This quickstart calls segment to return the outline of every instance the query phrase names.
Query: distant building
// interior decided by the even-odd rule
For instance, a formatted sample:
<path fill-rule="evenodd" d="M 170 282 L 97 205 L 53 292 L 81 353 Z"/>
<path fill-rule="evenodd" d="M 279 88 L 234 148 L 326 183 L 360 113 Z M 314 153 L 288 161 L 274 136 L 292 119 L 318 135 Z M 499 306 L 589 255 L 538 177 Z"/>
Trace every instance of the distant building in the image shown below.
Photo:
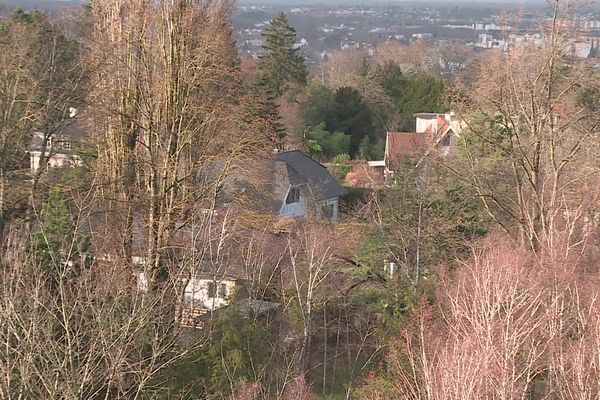
<path fill-rule="evenodd" d="M 221 182 L 217 198 L 218 208 L 229 208 L 236 207 L 257 213 L 274 214 L 284 218 L 303 218 L 336 221 L 339 217 L 339 198 L 347 192 L 329 172 L 327 168 L 299 150 L 276 153 L 273 157 L 262 160 L 241 160 L 227 170 L 225 164 L 218 162 L 212 162 L 199 169 L 197 180 L 211 182 L 218 178 Z"/>
<path fill-rule="evenodd" d="M 430 39 L 434 37 L 434 34 L 432 33 L 414 33 L 416 34 L 412 34 L 412 38 L 415 39 Z"/>
<path fill-rule="evenodd" d="M 54 132 L 49 133 L 38 131 L 34 132 L 29 150 L 28 150 L 30 161 L 30 170 L 33 174 L 41 167 L 47 169 L 49 168 L 80 165 L 82 161 L 77 152 L 81 147 L 82 143 L 87 138 L 87 132 L 80 121 L 73 118 L 53 128 Z"/>
<path fill-rule="evenodd" d="M 453 113 L 440 114 L 434 113 L 415 113 L 416 123 L 416 132 L 387 132 L 386 137 L 384 163 L 384 174 L 387 179 L 391 179 L 401 167 L 405 160 L 412 159 L 418 168 L 427 158 L 435 156 L 447 156 L 455 145 L 464 125 L 463 120 Z"/>

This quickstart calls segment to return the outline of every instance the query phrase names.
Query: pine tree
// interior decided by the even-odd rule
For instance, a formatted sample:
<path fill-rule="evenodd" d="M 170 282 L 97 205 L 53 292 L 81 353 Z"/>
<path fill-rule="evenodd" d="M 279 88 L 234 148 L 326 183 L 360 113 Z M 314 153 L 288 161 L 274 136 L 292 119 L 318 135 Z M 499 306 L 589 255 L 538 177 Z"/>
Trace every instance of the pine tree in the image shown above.
<path fill-rule="evenodd" d="M 244 113 L 241 119 L 241 127 L 246 130 L 261 132 L 265 139 L 272 145 L 278 148 L 281 148 L 286 131 L 281 121 L 281 117 L 278 111 L 278 106 L 273 99 L 266 92 L 259 90 L 249 92 L 244 102 Z"/>
<path fill-rule="evenodd" d="M 364 137 L 373 134 L 372 114 L 360 94 L 356 89 L 349 87 L 342 87 L 336 91 L 331 115 L 327 123 L 327 128 L 330 132 L 339 131 L 351 136 L 350 153 L 352 157 L 356 156 L 359 150 L 360 144 Z"/>
<path fill-rule="evenodd" d="M 47 273 L 48 282 L 52 288 L 56 288 L 59 280 L 65 276 L 66 268 L 70 269 L 69 273 L 78 272 L 81 267 L 79 257 L 81 251 L 85 251 L 88 246 L 87 240 L 76 234 L 74 230 L 71 213 L 69 207 L 58 186 L 53 186 L 48 199 L 42 207 L 40 224 L 34 232 L 32 244 L 33 255 L 38 263 Z"/>
<path fill-rule="evenodd" d="M 258 64 L 258 84 L 268 90 L 271 96 L 276 97 L 281 96 L 291 84 L 295 84 L 306 85 L 307 81 L 308 72 L 305 64 L 305 60 L 299 48 L 294 48 L 296 37 L 296 30 L 290 26 L 284 13 L 280 13 L 271 21 L 270 25 L 263 34 L 266 42 L 263 46 L 264 54 L 260 56 Z"/>

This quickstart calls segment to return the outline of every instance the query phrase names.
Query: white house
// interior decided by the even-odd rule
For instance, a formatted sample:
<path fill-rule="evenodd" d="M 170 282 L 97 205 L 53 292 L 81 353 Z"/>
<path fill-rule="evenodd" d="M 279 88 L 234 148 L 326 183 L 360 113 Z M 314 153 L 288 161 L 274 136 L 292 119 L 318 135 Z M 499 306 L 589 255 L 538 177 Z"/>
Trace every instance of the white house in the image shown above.
<path fill-rule="evenodd" d="M 390 180 L 401 166 L 404 159 L 409 158 L 416 162 L 416 167 L 420 166 L 425 160 L 434 155 L 447 156 L 456 144 L 458 138 L 464 127 L 464 121 L 452 112 L 444 114 L 432 113 L 415 113 L 416 127 L 415 132 L 387 132 L 386 137 L 384 162 L 385 166 L 385 178 Z"/>
<path fill-rule="evenodd" d="M 41 167 L 46 169 L 55 167 L 76 166 L 82 163 L 81 157 L 77 154 L 77 150 L 81 147 L 81 143 L 85 140 L 87 133 L 83 126 L 79 121 L 75 119 L 76 110 L 73 109 L 70 119 L 57 124 L 48 132 L 37 131 L 33 134 L 31 143 L 28 151 L 30 160 L 30 169 L 33 174 Z"/>
<path fill-rule="evenodd" d="M 183 286 L 184 292 L 184 304 L 186 308 L 193 309 L 204 309 L 208 311 L 214 311 L 225 306 L 229 305 L 230 300 L 235 292 L 237 279 L 230 276 L 211 276 L 205 272 L 189 278 L 183 278 L 179 279 L 179 283 Z M 137 278 L 137 289 L 145 293 L 148 289 L 148 281 L 146 275 L 142 270 L 136 274 Z"/>
<path fill-rule="evenodd" d="M 339 198 L 347 192 L 329 172 L 327 168 L 299 150 L 280 152 L 276 156 L 276 164 L 279 164 L 278 185 L 285 187 L 285 194 L 281 201 L 278 212 L 281 217 L 303 217 L 335 221 L 339 216 Z"/>

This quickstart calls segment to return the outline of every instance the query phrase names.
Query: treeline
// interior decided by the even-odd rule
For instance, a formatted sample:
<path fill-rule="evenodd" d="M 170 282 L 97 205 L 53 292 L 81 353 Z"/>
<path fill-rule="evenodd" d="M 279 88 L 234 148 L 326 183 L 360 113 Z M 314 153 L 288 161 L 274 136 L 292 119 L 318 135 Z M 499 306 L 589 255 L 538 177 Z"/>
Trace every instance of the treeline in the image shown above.
<path fill-rule="evenodd" d="M 70 19 L 50 20 L 42 14 L 17 11 L 0 28 L 0 288 L 1 397 L 12 398 L 144 398 L 273 399 L 355 398 L 466 399 L 580 399 L 598 397 L 599 356 L 598 182 L 599 172 L 597 97 L 600 90 L 597 73 L 588 63 L 569 59 L 562 51 L 572 38 L 569 11 L 555 6 L 553 24 L 542 25 L 547 47 L 472 57 L 459 46 L 383 46 L 370 56 L 354 50 L 336 53 L 310 75 L 284 14 L 277 16 L 266 31 L 264 54 L 256 61 L 240 59 L 230 32 L 231 2 L 93 0 Z M 267 191 L 273 171 L 264 169 L 274 148 L 304 148 L 318 159 L 381 158 L 385 130 L 414 130 L 413 112 L 455 110 L 466 122 L 452 156 L 428 160 L 418 168 L 410 158 L 388 185 L 355 194 L 345 205 L 341 222 L 282 221 L 254 210 L 255 195 Z M 199 330 L 185 327 L 185 284 L 201 273 L 215 280 L 230 276 L 238 289 L 227 298 L 230 306 L 205 312 Z M 48 168 L 53 139 L 72 129 L 85 134 L 76 151 L 81 161 L 73 168 Z M 35 131 L 41 139 L 42 155 L 32 173 L 27 156 Z M 229 183 L 250 175 L 252 185 L 232 190 Z"/>
<path fill-rule="evenodd" d="M 426 71 L 406 68 L 404 72 L 398 61 L 380 60 L 368 57 L 360 52 L 347 51 L 334 55 L 320 67 L 322 72 L 318 72 L 307 88 L 306 102 L 303 109 L 303 119 L 306 126 L 306 147 L 313 156 L 330 158 L 340 154 L 347 154 L 354 158 L 372 160 L 383 159 L 383 150 L 386 131 L 414 131 L 415 126 L 414 112 L 447 112 L 450 103 L 447 83 Z M 323 79 L 317 79 L 321 75 Z"/>

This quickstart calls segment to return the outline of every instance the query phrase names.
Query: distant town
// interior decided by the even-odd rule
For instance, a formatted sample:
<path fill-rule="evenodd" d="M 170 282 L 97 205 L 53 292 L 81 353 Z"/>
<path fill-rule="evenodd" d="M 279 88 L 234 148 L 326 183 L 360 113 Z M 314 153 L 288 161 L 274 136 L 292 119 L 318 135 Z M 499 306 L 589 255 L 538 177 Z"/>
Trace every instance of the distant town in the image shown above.
<path fill-rule="evenodd" d="M 540 21 L 550 18 L 550 10 L 546 4 L 530 4 L 525 10 L 516 5 L 487 3 L 428 3 L 424 5 L 409 3 L 390 6 L 310 6 L 240 5 L 233 18 L 233 24 L 242 55 L 254 58 L 261 53 L 264 40 L 262 33 L 276 13 L 283 11 L 297 31 L 298 39 L 296 46 L 303 49 L 310 66 L 314 66 L 326 59 L 335 51 L 352 48 L 361 49 L 372 53 L 378 44 L 392 42 L 407 44 L 420 40 L 435 45 L 450 43 L 458 43 L 466 45 L 477 51 L 496 49 L 503 51 L 528 44 L 544 46 L 538 25 Z M 597 10 L 591 8 L 578 16 L 578 37 L 567 51 L 580 58 L 593 58 L 597 56 L 600 37 L 600 17 Z"/>

